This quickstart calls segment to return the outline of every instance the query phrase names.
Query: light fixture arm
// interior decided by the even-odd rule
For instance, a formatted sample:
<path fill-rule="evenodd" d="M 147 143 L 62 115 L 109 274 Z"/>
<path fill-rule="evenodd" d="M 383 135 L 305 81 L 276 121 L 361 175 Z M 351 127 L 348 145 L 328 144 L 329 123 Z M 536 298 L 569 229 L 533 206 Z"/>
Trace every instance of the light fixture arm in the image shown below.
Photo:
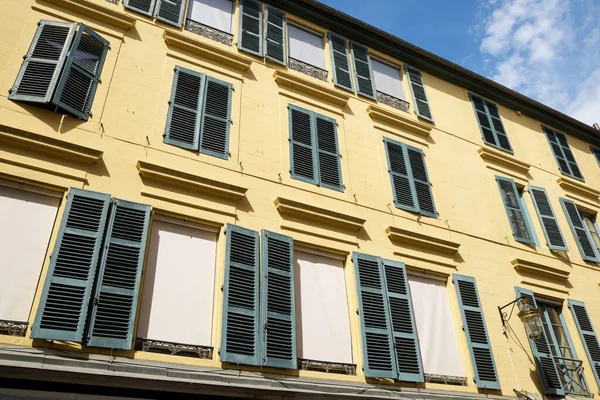
<path fill-rule="evenodd" d="M 524 296 L 520 296 L 520 297 L 512 301 L 501 307 L 499 305 L 498 309 L 501 319 L 504 331 L 505 335 L 506 333 L 506 323 L 509 321 L 513 314 L 515 306 L 519 301 L 524 300 L 527 302 L 527 298 Z M 512 305 L 511 309 L 510 314 L 502 310 Z"/>

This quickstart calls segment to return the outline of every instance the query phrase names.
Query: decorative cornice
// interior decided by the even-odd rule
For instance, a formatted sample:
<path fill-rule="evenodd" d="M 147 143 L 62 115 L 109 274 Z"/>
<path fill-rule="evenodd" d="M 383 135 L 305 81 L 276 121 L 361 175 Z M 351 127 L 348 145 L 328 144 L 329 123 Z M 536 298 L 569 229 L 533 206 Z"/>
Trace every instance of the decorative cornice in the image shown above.
<path fill-rule="evenodd" d="M 203 40 L 197 35 L 166 29 L 163 35 L 165 42 L 172 47 L 178 48 L 202 57 L 207 58 L 240 71 L 245 71 L 249 69 L 253 61 L 249 58 L 237 54 L 232 51 L 213 44 L 206 40 Z"/>
<path fill-rule="evenodd" d="M 564 282 L 569 279 L 570 272 L 562 270 L 557 268 L 551 267 L 545 264 L 541 264 L 530 261 L 517 258 L 511 261 L 511 263 L 516 271 L 521 275 L 525 274 L 541 276 L 545 277 L 554 281 Z"/>
<path fill-rule="evenodd" d="M 332 104 L 343 106 L 347 104 L 350 98 L 350 95 L 317 82 L 312 79 L 307 79 L 298 74 L 285 71 L 276 71 L 274 74 L 274 78 L 278 85 L 286 87 L 290 87 L 313 97 L 319 98 Z"/>
<path fill-rule="evenodd" d="M 374 121 L 384 122 L 398 128 L 409 131 L 419 136 L 424 138 L 429 136 L 433 128 L 431 125 L 412 119 L 406 115 L 390 111 L 382 107 L 375 105 L 371 105 L 367 110 L 367 112 Z"/>
<path fill-rule="evenodd" d="M 566 191 L 574 193 L 597 202 L 599 201 L 600 191 L 594 189 L 581 182 L 566 177 L 562 177 L 557 180 L 558 184 Z"/>
<path fill-rule="evenodd" d="M 406 230 L 391 226 L 386 229 L 386 234 L 388 235 L 389 239 L 395 242 L 401 243 L 420 248 L 425 248 L 435 253 L 438 253 L 443 255 L 452 256 L 458 252 L 460 244 L 415 232 Z"/>
<path fill-rule="evenodd" d="M 328 225 L 336 226 L 351 231 L 357 231 L 362 228 L 366 221 L 366 220 L 350 215 L 332 211 L 292 200 L 279 197 L 276 198 L 274 203 L 278 211 L 283 215 L 290 215 L 308 219 Z"/>
<path fill-rule="evenodd" d="M 529 172 L 531 165 L 519 160 L 513 156 L 509 154 L 499 150 L 493 149 L 487 146 L 484 146 L 478 149 L 478 154 L 486 161 L 498 164 L 515 172 L 522 174 L 526 174 Z"/>
<path fill-rule="evenodd" d="M 137 20 L 134 16 L 123 13 L 117 10 L 113 7 L 106 7 L 100 4 L 86 0 L 44 0 L 44 1 L 56 4 L 65 8 L 75 11 L 111 25 L 125 30 L 132 29 L 135 25 Z"/>

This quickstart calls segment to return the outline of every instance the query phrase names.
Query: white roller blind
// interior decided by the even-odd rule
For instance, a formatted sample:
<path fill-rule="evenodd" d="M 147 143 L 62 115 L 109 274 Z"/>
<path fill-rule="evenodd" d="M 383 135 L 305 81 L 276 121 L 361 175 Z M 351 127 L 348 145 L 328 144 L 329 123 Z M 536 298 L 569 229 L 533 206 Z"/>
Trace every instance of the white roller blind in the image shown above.
<path fill-rule="evenodd" d="M 216 246 L 216 233 L 161 221 L 153 221 L 151 238 L 142 296 L 138 337 L 153 340 L 192 345 L 211 346 Z"/>
<path fill-rule="evenodd" d="M 433 280 L 418 276 L 408 275 L 417 328 L 424 372 L 430 374 L 465 377 L 461 362 L 457 338 L 451 314 L 447 290 L 444 282 Z"/>
<path fill-rule="evenodd" d="M 52 231 L 55 221 L 60 199 L 36 193 L 0 186 L 0 319 L 18 322 L 27 322 Z"/>
<path fill-rule="evenodd" d="M 288 25 L 289 47 L 289 56 L 295 59 L 325 70 L 323 39 L 323 36 L 314 34 L 291 25 Z"/>
<path fill-rule="evenodd" d="M 229 0 L 190 0 L 188 8 L 188 19 L 228 33 L 232 33 L 233 2 Z"/>
<path fill-rule="evenodd" d="M 343 261 L 315 254 L 295 250 L 296 313 L 298 357 L 306 359 L 329 362 L 352 363 L 351 340 Z"/>
<path fill-rule="evenodd" d="M 377 91 L 379 91 L 394 97 L 401 99 L 406 100 L 402 83 L 400 70 L 378 61 L 372 57 L 371 59 L 373 74 Z"/>

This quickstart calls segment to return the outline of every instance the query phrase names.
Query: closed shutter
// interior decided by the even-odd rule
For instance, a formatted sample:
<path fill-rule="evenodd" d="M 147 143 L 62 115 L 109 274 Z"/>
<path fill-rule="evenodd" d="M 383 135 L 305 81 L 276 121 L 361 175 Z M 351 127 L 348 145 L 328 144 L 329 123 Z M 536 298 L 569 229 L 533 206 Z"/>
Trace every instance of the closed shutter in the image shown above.
<path fill-rule="evenodd" d="M 330 33 L 329 36 L 333 67 L 333 77 L 335 85 L 353 92 L 354 90 L 352 82 L 347 43 L 345 39 L 341 38 Z"/>
<path fill-rule="evenodd" d="M 154 17 L 157 19 L 174 26 L 178 27 L 182 26 L 184 12 L 186 1 L 184 0 L 157 0 L 158 2 L 155 10 Z"/>
<path fill-rule="evenodd" d="M 532 236 L 525 218 L 525 211 L 515 184 L 513 180 L 508 178 L 496 177 L 498 185 L 508 218 L 515 240 L 521 242 L 530 244 L 535 243 Z"/>
<path fill-rule="evenodd" d="M 424 377 L 413 309 L 412 302 L 408 286 L 408 281 L 404 264 L 388 260 L 381 260 L 384 271 L 391 322 L 398 373 L 398 380 L 402 381 L 417 382 L 424 382 Z"/>
<path fill-rule="evenodd" d="M 421 71 L 407 65 L 405 65 L 405 71 L 408 77 L 411 90 L 413 97 L 415 110 L 418 116 L 431 122 L 433 122 L 433 118 L 426 93 Z"/>
<path fill-rule="evenodd" d="M 41 20 L 21 67 L 14 84 L 10 91 L 9 99 L 14 100 L 42 103 L 49 103 L 52 97 L 76 31 L 76 24 L 63 22 Z"/>
<path fill-rule="evenodd" d="M 296 335 L 295 312 L 293 238 L 262 230 L 261 238 L 262 243 L 261 262 L 261 323 L 263 344 L 262 345 L 262 365 L 272 367 L 292 369 L 297 369 L 296 346 Z"/>
<path fill-rule="evenodd" d="M 203 104 L 202 121 L 200 140 L 200 152 L 215 156 L 224 159 L 228 159 L 229 155 L 229 136 L 231 121 L 231 106 L 232 84 L 210 77 L 206 77 L 206 85 Z"/>
<path fill-rule="evenodd" d="M 265 13 L 265 26 L 264 45 L 265 57 L 279 64 L 286 65 L 287 55 L 286 26 L 286 15 L 280 10 L 270 6 L 266 6 Z"/>
<path fill-rule="evenodd" d="M 500 390 L 500 384 L 488 335 L 484 316 L 477 288 L 475 279 L 471 277 L 455 274 L 453 277 L 453 282 L 456 288 L 463 322 L 463 327 L 467 340 L 475 374 L 475 381 L 478 388 L 491 389 Z"/>
<path fill-rule="evenodd" d="M 124 0 L 124 4 L 125 8 L 133 10 L 146 15 L 151 16 L 153 12 L 155 3 L 156 0 Z"/>
<path fill-rule="evenodd" d="M 369 54 L 368 49 L 352 42 L 351 46 L 352 52 L 352 56 L 354 63 L 355 78 L 358 94 L 374 99 L 375 99 L 375 91 L 371 61 Z"/>
<path fill-rule="evenodd" d="M 390 177 L 394 194 L 394 199 L 396 207 L 411 211 L 418 212 L 418 201 L 412 187 L 412 176 L 409 175 L 408 164 L 408 156 L 404 145 L 388 139 L 384 139 L 388 162 L 388 170 Z"/>
<path fill-rule="evenodd" d="M 110 199 L 110 195 L 72 188 L 67 197 L 67 202 L 56 242 L 36 318 L 32 328 L 31 337 L 36 339 L 59 340 L 81 342 L 97 264 L 101 248 Z"/>
<path fill-rule="evenodd" d="M 600 257 L 589 233 L 584 223 L 575 203 L 573 201 L 562 198 L 560 199 L 564 211 L 581 254 L 582 258 L 587 261 L 600 262 Z"/>
<path fill-rule="evenodd" d="M 259 237 L 257 232 L 248 230 L 235 225 L 228 225 L 226 231 L 227 238 L 226 243 L 225 277 L 223 289 L 223 329 L 220 356 L 222 362 L 260 366 L 261 362 L 261 343 L 259 339 Z"/>
<path fill-rule="evenodd" d="M 418 206 L 420 214 L 436 218 L 437 214 L 434 202 L 432 190 L 432 186 L 429 179 L 425 163 L 423 151 L 409 146 L 406 146 L 409 164 Z"/>
<path fill-rule="evenodd" d="M 52 101 L 56 106 L 83 120 L 87 120 L 91 113 L 91 109 L 110 43 L 104 39 L 84 24 L 80 24 L 62 74 Z"/>
<path fill-rule="evenodd" d="M 112 205 L 102 258 L 100 262 L 90 319 L 86 346 L 131 350 L 141 277 L 144 261 L 151 207 L 146 205 L 119 200 L 114 200 Z"/>
<path fill-rule="evenodd" d="M 240 0 L 240 25 L 238 43 L 238 48 L 242 50 L 261 57 L 263 54 L 262 44 L 263 18 L 263 13 L 262 4 L 254 0 Z"/>
<path fill-rule="evenodd" d="M 313 126 L 316 131 L 316 137 L 318 156 L 317 163 L 318 161 L 319 181 L 321 186 L 336 190 L 343 191 L 343 187 L 341 171 L 340 158 L 337 135 L 337 125 L 335 120 L 321 115 L 315 114 Z"/>
<path fill-rule="evenodd" d="M 596 334 L 586 307 L 584 303 L 573 300 L 569 300 L 569 305 L 576 323 L 580 336 L 590 363 L 597 383 L 600 388 L 600 343 Z"/>
<path fill-rule="evenodd" d="M 583 177 L 571 150 L 565 135 L 546 127 L 542 127 L 546 135 L 558 165 L 561 172 L 577 179 L 583 180 Z"/>
<path fill-rule="evenodd" d="M 290 147 L 291 167 L 290 173 L 292 177 L 310 183 L 316 184 L 318 180 L 315 159 L 316 157 L 315 152 L 316 146 L 314 142 L 312 113 L 308 111 L 295 106 L 288 106 L 289 112 Z"/>
<path fill-rule="evenodd" d="M 498 109 L 496 105 L 486 100 L 472 94 L 468 94 L 473 105 L 477 119 L 483 138 L 486 143 L 498 148 L 512 153 L 512 149 L 503 125 Z"/>
<path fill-rule="evenodd" d="M 566 244 L 549 199 L 545 189 L 540 187 L 536 187 L 530 186 L 530 192 L 534 202 L 535 207 L 545 234 L 548 246 L 551 250 L 562 251 L 567 251 L 568 249 Z"/>
<path fill-rule="evenodd" d="M 539 340 L 536 342 L 529 338 L 529 340 L 534 358 L 536 361 L 538 372 L 542 381 L 546 395 L 551 395 L 564 396 L 564 391 L 545 332 L 543 329 Z M 527 299 L 528 304 L 532 305 L 537 308 L 537 305 L 534 294 L 529 290 L 517 287 L 515 287 L 517 297 L 523 297 Z"/>

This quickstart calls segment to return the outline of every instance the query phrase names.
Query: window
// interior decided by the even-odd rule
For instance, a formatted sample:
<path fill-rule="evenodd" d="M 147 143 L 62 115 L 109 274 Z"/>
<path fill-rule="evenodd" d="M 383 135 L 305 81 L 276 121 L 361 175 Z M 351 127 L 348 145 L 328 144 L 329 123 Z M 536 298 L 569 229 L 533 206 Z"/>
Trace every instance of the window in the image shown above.
<path fill-rule="evenodd" d="M 536 239 L 525 204 L 522 197 L 523 190 L 518 188 L 512 179 L 500 177 L 497 176 L 496 178 L 500 192 L 505 208 L 507 215 L 515 240 L 521 242 L 528 244 L 536 244 Z"/>
<path fill-rule="evenodd" d="M 231 121 L 231 106 L 232 88 L 231 84 L 211 77 L 201 73 L 177 66 L 175 71 L 164 138 L 165 143 L 224 159 L 229 159 L 229 136 Z"/>
<path fill-rule="evenodd" d="M 401 77 L 401 72 L 399 68 L 385 62 L 371 57 L 371 62 L 373 70 L 373 74 L 376 88 L 377 91 L 394 97 L 399 99 L 406 100 Z"/>
<path fill-rule="evenodd" d="M 56 110 L 84 120 L 88 120 L 98 84 L 110 43 L 83 24 L 41 20 L 14 84 L 10 90 L 9 99 L 45 106 L 55 106 Z"/>
<path fill-rule="evenodd" d="M 344 191 L 341 172 L 340 158 L 337 135 L 337 125 L 336 121 L 328 117 L 289 104 L 289 123 L 291 169 L 292 178 L 300 180 L 338 191 Z"/>
<path fill-rule="evenodd" d="M 599 165 L 600 165 L 600 148 L 598 148 L 590 146 L 590 149 L 592 153 L 595 157 Z"/>
<path fill-rule="evenodd" d="M 596 220 L 595 216 L 591 214 L 583 212 L 580 212 L 582 219 L 586 226 L 588 231 L 591 235 L 592 241 L 596 249 L 600 252 L 600 237 Z"/>
<path fill-rule="evenodd" d="M 584 179 L 575 159 L 568 143 L 566 136 L 562 133 L 556 131 L 546 127 L 542 127 L 546 135 L 557 163 L 560 171 L 564 174 L 583 181 Z"/>
<path fill-rule="evenodd" d="M 186 3 L 186 0 L 124 0 L 124 4 L 125 8 L 138 12 L 145 15 L 152 16 L 157 19 L 174 26 L 181 27 Z"/>
<path fill-rule="evenodd" d="M 561 230 L 555 215 L 551 204 L 545 189 L 538 187 L 530 186 L 530 191 L 540 222 L 545 234 L 548 246 L 551 250 L 562 251 L 567 251 L 568 249 Z"/>
<path fill-rule="evenodd" d="M 511 153 L 513 152 L 507 135 L 502 122 L 498 109 L 496 105 L 484 99 L 473 94 L 469 94 L 469 96 L 473 105 L 484 142 L 490 145 Z"/>
<path fill-rule="evenodd" d="M 233 5 L 233 1 L 229 0 L 189 0 L 188 12 L 187 19 L 218 30 L 227 33 L 232 34 Z"/>
<path fill-rule="evenodd" d="M 325 68 L 323 40 L 323 36 L 318 34 L 312 33 L 305 29 L 290 24 L 288 25 L 289 47 L 289 57 L 291 58 L 324 70 Z"/>
<path fill-rule="evenodd" d="M 562 198 L 561 201 L 562 206 L 583 259 L 587 261 L 596 262 L 600 262 L 600 253 L 590 228 L 596 228 L 595 219 L 591 219 L 588 217 L 587 222 L 584 217 L 585 213 L 582 213 L 574 202 L 570 200 Z M 593 229 L 597 233 L 597 229 Z"/>

